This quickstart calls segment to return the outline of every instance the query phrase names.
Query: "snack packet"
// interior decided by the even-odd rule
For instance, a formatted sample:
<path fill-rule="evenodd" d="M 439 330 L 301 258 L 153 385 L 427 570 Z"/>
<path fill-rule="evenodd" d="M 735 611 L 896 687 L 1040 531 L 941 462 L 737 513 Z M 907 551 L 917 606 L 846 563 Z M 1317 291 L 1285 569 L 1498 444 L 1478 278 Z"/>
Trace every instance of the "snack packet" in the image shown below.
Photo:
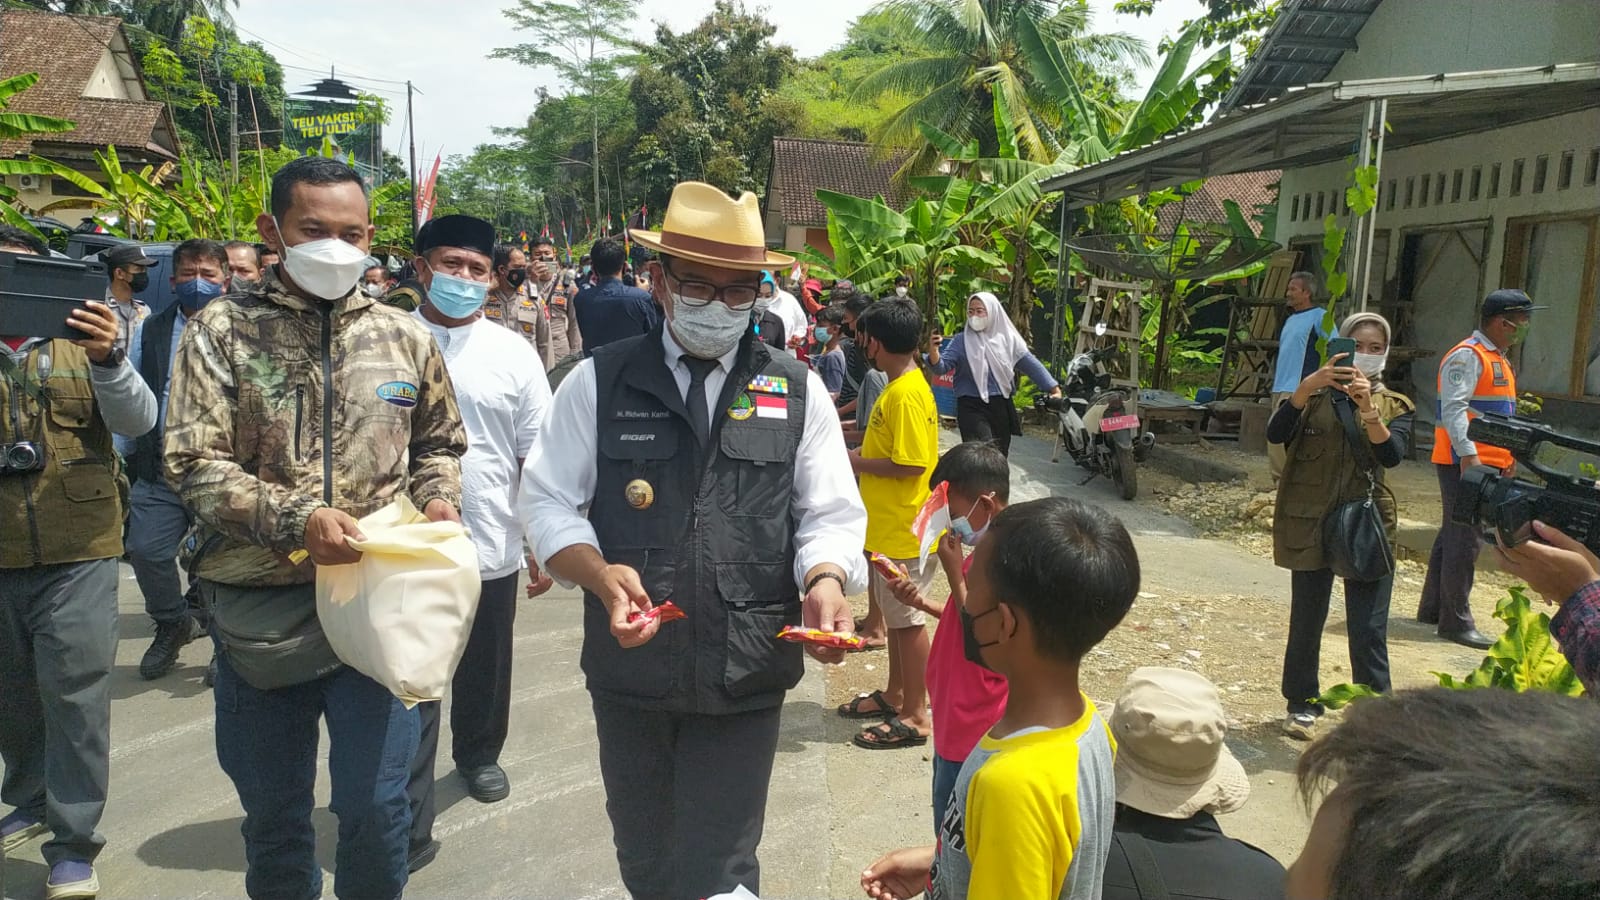
<path fill-rule="evenodd" d="M 630 623 L 651 619 L 658 619 L 662 624 L 675 620 L 687 618 L 686 613 L 670 600 L 666 600 L 645 612 L 634 611 L 629 614 L 628 619 Z"/>
<path fill-rule="evenodd" d="M 785 626 L 777 635 L 778 639 L 799 643 L 809 643 L 829 647 L 849 650 L 862 648 L 865 639 L 855 634 L 835 632 L 825 632 L 820 630 L 795 626 Z"/>
<path fill-rule="evenodd" d="M 892 560 L 882 554 L 874 552 L 869 555 L 870 564 L 884 577 L 891 581 L 899 580 L 908 577 L 906 571 Z"/>

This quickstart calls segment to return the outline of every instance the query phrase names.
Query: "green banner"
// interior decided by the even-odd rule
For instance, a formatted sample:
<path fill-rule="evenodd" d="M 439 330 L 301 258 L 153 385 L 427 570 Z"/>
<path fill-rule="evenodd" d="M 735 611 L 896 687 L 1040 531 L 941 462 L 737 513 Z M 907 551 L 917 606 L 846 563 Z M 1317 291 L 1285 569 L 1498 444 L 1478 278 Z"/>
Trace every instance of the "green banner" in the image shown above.
<path fill-rule="evenodd" d="M 319 150 L 326 139 L 351 163 L 371 186 L 378 185 L 382 155 L 382 124 L 368 115 L 355 104 L 325 99 L 290 97 L 284 103 L 283 145 L 302 153 L 311 150 Z"/>

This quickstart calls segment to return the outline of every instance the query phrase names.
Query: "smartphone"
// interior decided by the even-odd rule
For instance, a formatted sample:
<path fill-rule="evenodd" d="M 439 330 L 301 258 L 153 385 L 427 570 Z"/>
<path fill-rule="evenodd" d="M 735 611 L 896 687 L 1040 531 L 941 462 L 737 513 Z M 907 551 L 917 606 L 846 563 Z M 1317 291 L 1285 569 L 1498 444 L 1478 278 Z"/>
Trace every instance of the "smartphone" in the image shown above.
<path fill-rule="evenodd" d="M 1328 340 L 1326 346 L 1327 361 L 1331 361 L 1342 353 L 1345 357 L 1337 363 L 1342 367 L 1354 367 L 1355 339 L 1344 337 L 1336 337 Z"/>

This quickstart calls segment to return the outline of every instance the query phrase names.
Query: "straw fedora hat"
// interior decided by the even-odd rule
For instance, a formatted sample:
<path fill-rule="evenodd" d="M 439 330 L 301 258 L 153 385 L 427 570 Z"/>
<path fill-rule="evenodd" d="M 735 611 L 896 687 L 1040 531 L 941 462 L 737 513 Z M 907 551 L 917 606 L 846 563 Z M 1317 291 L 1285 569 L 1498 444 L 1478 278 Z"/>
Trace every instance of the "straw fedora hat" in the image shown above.
<path fill-rule="evenodd" d="M 754 271 L 792 265 L 793 257 L 767 250 L 759 205 L 755 194 L 745 192 L 736 200 L 709 184 L 698 182 L 681 182 L 674 187 L 660 232 L 630 228 L 631 239 L 660 254 L 728 269 Z"/>
<path fill-rule="evenodd" d="M 1251 789 L 1245 771 L 1224 742 L 1227 730 L 1226 714 L 1215 686 L 1201 675 L 1185 670 L 1144 666 L 1132 672 L 1110 714 L 1109 724 L 1118 746 L 1114 766 L 1118 802 L 1153 815 L 1183 820 L 1199 812 L 1226 813 L 1242 807 Z"/>

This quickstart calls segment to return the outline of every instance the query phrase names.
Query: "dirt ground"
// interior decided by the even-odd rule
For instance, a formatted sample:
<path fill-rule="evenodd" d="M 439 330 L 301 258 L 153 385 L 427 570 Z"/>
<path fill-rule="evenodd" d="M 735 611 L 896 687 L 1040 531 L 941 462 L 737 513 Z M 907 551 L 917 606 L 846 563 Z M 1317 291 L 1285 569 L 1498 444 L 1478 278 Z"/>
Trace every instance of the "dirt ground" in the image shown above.
<path fill-rule="evenodd" d="M 1150 466 L 1141 469 L 1138 506 L 1171 514 L 1193 526 L 1193 534 L 1136 534 L 1144 575 L 1143 590 L 1126 620 L 1085 660 L 1082 687 L 1104 708 L 1115 698 L 1129 672 L 1142 665 L 1160 665 L 1196 669 L 1219 686 L 1230 716 L 1230 745 L 1252 776 L 1254 796 L 1246 810 L 1223 819 L 1228 832 L 1266 849 L 1287 865 L 1297 853 L 1310 824 L 1295 794 L 1292 774 L 1295 760 L 1305 745 L 1280 734 L 1285 705 L 1278 686 L 1288 611 L 1288 575 L 1271 564 L 1271 537 L 1247 510 L 1269 485 L 1265 459 L 1230 450 L 1182 447 L 1182 451 L 1215 454 L 1251 473 L 1246 483 L 1192 485 Z M 1425 566 L 1403 558 L 1398 564 L 1389 628 L 1391 667 L 1397 688 L 1436 684 L 1432 671 L 1462 675 L 1479 665 L 1483 654 L 1436 638 L 1433 628 L 1413 620 L 1425 573 Z M 841 742 L 839 753 L 875 757 L 863 763 L 885 781 L 913 786 L 928 770 L 932 747 L 886 752 L 855 750 L 846 743 L 859 724 L 840 719 L 829 733 Z M 882 685 L 888 676 L 886 652 L 859 653 L 828 673 L 828 702 L 835 705 Z M 1427 464 L 1407 463 L 1390 480 L 1404 518 L 1426 521 L 1438 516 L 1437 488 Z M 1321 671 L 1323 689 L 1349 680 L 1341 587 L 1336 585 L 1324 638 Z M 1480 571 L 1472 603 L 1480 629 L 1492 636 L 1501 631 L 1491 612 L 1511 581 L 1501 573 Z M 889 831 L 931 835 L 925 781 L 920 793 L 905 800 L 905 816 L 916 822 Z M 851 598 L 860 616 L 866 613 L 865 596 Z M 849 879 L 848 867 L 835 874 L 836 887 Z M 1053 493 L 1073 493 L 1070 484 L 1050 487 Z M 1340 714 L 1331 711 L 1322 728 L 1337 723 Z M 942 596 L 948 589 L 941 572 L 936 589 Z M 845 817 L 837 829 L 859 828 Z M 899 845 L 884 834 L 885 849 Z"/>

